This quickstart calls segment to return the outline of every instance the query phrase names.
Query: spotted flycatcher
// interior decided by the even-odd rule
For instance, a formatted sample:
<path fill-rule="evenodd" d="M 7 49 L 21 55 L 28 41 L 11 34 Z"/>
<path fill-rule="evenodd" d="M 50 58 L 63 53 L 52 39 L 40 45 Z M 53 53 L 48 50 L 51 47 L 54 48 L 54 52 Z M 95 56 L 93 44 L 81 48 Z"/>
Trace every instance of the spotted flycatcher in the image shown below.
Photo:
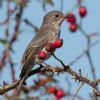
<path fill-rule="evenodd" d="M 17 94 L 19 94 L 19 92 L 23 83 L 27 77 L 29 73 L 35 64 L 40 64 L 44 62 L 46 60 L 51 57 L 52 54 L 48 53 L 48 54 L 47 58 L 42 60 L 38 58 L 38 55 L 39 51 L 43 50 L 46 43 L 48 42 L 52 43 L 57 39 L 59 38 L 60 34 L 60 26 L 62 22 L 64 19 L 65 18 L 63 13 L 59 11 L 52 11 L 48 13 L 44 16 L 43 22 L 40 28 L 33 39 L 31 41 L 27 47 L 22 58 L 21 64 L 22 62 L 22 70 L 20 76 L 20 80 L 19 82 Z"/>

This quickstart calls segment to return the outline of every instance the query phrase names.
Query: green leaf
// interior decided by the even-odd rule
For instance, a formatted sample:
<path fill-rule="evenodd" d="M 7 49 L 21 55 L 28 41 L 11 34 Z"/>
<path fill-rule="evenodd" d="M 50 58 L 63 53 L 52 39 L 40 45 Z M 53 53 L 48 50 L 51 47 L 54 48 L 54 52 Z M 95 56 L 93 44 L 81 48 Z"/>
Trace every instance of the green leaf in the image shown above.
<path fill-rule="evenodd" d="M 46 0 L 46 1 L 48 4 L 53 6 L 54 4 L 52 0 Z"/>
<path fill-rule="evenodd" d="M 9 43 L 9 41 L 5 39 L 0 39 L 0 43 L 5 44 Z"/>

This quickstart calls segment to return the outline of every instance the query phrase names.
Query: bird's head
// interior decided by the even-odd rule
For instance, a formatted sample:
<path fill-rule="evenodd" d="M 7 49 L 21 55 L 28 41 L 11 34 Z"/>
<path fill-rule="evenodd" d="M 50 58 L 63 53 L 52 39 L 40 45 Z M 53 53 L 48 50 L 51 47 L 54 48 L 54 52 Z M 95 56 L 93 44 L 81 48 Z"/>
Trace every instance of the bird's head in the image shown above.
<path fill-rule="evenodd" d="M 59 11 L 52 11 L 48 13 L 44 16 L 43 23 L 46 24 L 55 24 L 60 25 L 64 19 L 65 17 L 63 13 Z"/>

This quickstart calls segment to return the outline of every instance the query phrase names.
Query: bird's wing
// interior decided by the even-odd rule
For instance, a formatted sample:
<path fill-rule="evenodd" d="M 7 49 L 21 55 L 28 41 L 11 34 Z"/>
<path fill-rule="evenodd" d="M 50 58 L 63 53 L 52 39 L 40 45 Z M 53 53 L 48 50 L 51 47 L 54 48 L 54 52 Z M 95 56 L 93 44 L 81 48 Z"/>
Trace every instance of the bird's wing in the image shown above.
<path fill-rule="evenodd" d="M 50 33 L 51 28 L 47 26 L 42 26 L 35 36 L 29 44 L 26 49 L 22 58 L 22 62 L 21 60 L 22 64 L 23 66 L 23 64 L 27 65 L 31 62 L 32 58 L 34 62 L 34 57 L 41 49 L 42 51 L 42 47 L 43 48 L 45 44 L 48 40 L 49 37 L 48 37 Z"/>

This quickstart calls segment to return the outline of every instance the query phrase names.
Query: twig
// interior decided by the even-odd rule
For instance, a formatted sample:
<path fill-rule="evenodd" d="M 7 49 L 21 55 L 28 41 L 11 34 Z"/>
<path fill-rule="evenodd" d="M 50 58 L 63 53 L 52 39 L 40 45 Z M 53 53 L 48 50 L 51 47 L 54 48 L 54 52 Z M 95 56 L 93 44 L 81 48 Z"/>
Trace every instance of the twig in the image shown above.
<path fill-rule="evenodd" d="M 60 60 L 54 53 L 52 54 L 54 58 L 62 64 L 65 69 L 66 65 L 62 62 L 64 61 Z"/>
<path fill-rule="evenodd" d="M 63 11 L 64 4 L 64 0 L 61 0 L 60 3 L 60 11 Z"/>
<path fill-rule="evenodd" d="M 19 81 L 18 81 L 14 83 L 8 86 L 8 85 L 2 88 L 0 88 L 0 95 L 1 95 L 8 91 L 13 89 L 18 85 Z"/>
<path fill-rule="evenodd" d="M 81 84 L 77 90 L 76 91 L 72 98 L 72 100 L 74 100 L 74 99 L 78 93 L 80 89 L 81 89 L 84 84 L 85 83 L 81 83 Z"/>
<path fill-rule="evenodd" d="M 88 49 L 87 47 L 87 49 L 83 51 L 80 55 L 75 58 L 76 59 L 69 63 L 70 66 L 74 64 L 79 60 L 81 59 L 79 58 L 81 58 L 87 53 Z M 97 40 L 97 41 L 91 44 L 90 48 L 91 48 L 97 45 L 100 41 L 100 40 Z"/>
<path fill-rule="evenodd" d="M 28 19 L 24 19 L 23 21 L 28 25 L 34 29 L 36 33 L 38 31 L 38 27 L 37 27 L 31 23 Z"/>

